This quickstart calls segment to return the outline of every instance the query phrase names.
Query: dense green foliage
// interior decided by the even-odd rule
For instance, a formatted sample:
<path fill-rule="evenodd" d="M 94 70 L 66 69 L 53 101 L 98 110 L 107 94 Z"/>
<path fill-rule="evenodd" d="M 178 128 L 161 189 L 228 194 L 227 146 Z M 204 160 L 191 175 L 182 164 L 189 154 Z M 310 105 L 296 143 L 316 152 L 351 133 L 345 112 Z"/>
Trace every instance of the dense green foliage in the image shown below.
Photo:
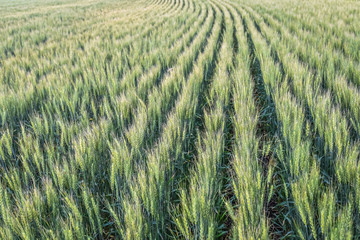
<path fill-rule="evenodd" d="M 273 239 L 360 239 L 360 24 L 360 1 L 303 0 L 299 1 L 281 0 L 119 0 L 56 0 L 16 1 L 0 0 L 0 239 Z"/>

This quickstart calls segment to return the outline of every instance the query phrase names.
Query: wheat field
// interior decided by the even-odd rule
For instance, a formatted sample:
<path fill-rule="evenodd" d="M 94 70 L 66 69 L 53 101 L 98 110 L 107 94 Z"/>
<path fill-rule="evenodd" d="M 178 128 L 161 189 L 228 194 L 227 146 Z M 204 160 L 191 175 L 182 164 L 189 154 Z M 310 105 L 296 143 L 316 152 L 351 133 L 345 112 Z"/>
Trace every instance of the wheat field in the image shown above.
<path fill-rule="evenodd" d="M 133 0 L 32 0 L 0 0 L 0 239 L 242 239 L 246 240 L 269 239 L 360 239 L 360 2 L 340 0 Z"/>

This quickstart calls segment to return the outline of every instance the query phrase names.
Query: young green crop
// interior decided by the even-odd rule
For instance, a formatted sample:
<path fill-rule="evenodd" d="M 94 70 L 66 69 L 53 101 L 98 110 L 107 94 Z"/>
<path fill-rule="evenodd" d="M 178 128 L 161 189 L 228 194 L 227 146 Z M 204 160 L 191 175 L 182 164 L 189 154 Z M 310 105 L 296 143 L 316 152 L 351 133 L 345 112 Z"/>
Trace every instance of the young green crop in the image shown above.
<path fill-rule="evenodd" d="M 227 0 L 87 0 L 15 1 L 0 0 L 0 239 L 360 239 L 360 185 L 359 158 L 360 114 L 359 79 L 359 3 L 355 1 Z"/>

